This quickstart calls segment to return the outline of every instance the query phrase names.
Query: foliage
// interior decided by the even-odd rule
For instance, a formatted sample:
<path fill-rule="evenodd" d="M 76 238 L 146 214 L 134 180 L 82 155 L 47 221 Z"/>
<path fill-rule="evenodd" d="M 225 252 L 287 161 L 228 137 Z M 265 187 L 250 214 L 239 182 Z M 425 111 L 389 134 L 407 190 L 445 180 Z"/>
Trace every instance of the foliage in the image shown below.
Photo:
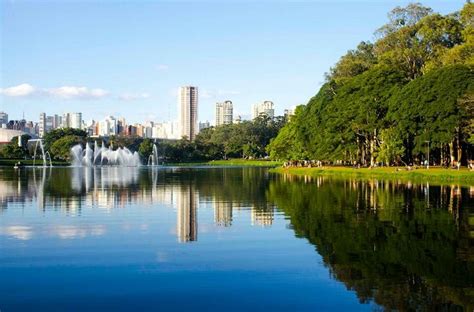
<path fill-rule="evenodd" d="M 27 143 L 29 139 L 32 139 L 30 135 L 25 134 L 21 136 L 21 146 L 22 147 L 18 146 L 18 137 L 14 137 L 10 142 L 2 147 L 1 146 L 0 153 L 0 157 L 4 158 L 13 159 L 22 159 L 28 156 L 29 155 L 27 147 Z"/>
<path fill-rule="evenodd" d="M 400 137 L 404 139 L 409 156 L 418 153 L 423 153 L 426 148 L 427 140 L 434 147 L 440 148 L 452 142 L 456 137 L 461 136 L 461 140 L 465 143 L 467 134 L 460 128 L 466 121 L 466 113 L 459 104 L 459 99 L 469 93 L 474 93 L 474 69 L 461 65 L 456 65 L 442 68 L 431 72 L 407 84 L 398 94 L 392 98 L 390 117 L 393 124 L 397 124 L 397 129 Z"/>
<path fill-rule="evenodd" d="M 474 53 L 474 6 L 468 1 L 460 12 L 443 16 L 417 3 L 395 8 L 389 15 L 389 21 L 377 31 L 377 40 L 373 43 L 362 42 L 356 49 L 348 52 L 331 70 L 326 82 L 319 91 L 281 131 L 267 148 L 272 159 L 311 159 L 342 163 L 356 163 L 373 166 L 380 162 L 388 163 L 401 162 L 410 163 L 424 160 L 428 140 L 431 145 L 430 160 L 444 164 L 448 154 L 450 164 L 455 160 L 465 163 L 474 156 L 473 115 L 472 101 Z"/>
<path fill-rule="evenodd" d="M 141 142 L 139 146 L 138 151 L 141 157 L 147 160 L 149 157 L 153 152 L 153 143 L 151 139 L 147 138 Z"/>
<path fill-rule="evenodd" d="M 405 147 L 404 147 L 402 138 L 398 134 L 393 128 L 389 128 L 381 131 L 381 140 L 380 149 L 377 155 L 377 161 L 387 165 L 398 164 L 400 159 L 404 155 L 405 151 Z"/>
<path fill-rule="evenodd" d="M 266 116 L 261 116 L 251 121 L 244 121 L 238 124 L 224 125 L 213 128 L 209 128 L 202 131 L 196 138 L 196 143 L 205 154 L 202 156 L 211 159 L 234 157 L 255 158 L 261 158 L 267 156 L 266 147 L 270 142 L 278 133 L 286 121 L 283 117 L 270 118 Z"/>
<path fill-rule="evenodd" d="M 55 142 L 56 141 L 66 136 L 75 136 L 84 139 L 87 137 L 87 132 L 83 130 L 74 128 L 58 128 L 47 132 L 43 138 L 44 142 L 44 146 L 45 150 L 49 150 Z"/>
<path fill-rule="evenodd" d="M 80 144 L 84 144 L 86 139 L 82 136 L 74 135 L 66 135 L 54 141 L 50 147 L 49 150 L 52 158 L 69 161 L 71 157 L 70 149 L 75 145 Z"/>

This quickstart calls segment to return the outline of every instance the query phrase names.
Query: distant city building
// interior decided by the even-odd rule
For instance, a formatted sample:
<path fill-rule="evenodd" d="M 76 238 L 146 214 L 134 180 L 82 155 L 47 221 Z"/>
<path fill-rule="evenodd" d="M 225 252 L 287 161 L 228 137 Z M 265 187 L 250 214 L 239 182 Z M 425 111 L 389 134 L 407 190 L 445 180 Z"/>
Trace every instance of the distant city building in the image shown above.
<path fill-rule="evenodd" d="M 82 113 L 70 113 L 70 126 L 71 128 L 82 129 Z"/>
<path fill-rule="evenodd" d="M 47 131 L 46 124 L 47 118 L 45 113 L 40 113 L 38 127 L 38 133 L 40 138 L 44 137 Z"/>
<path fill-rule="evenodd" d="M 74 113 L 64 113 L 62 119 L 61 123 L 61 127 L 66 128 L 71 128 L 82 129 L 83 127 L 82 117 L 82 113 L 78 112 Z"/>
<path fill-rule="evenodd" d="M 16 130 L 11 129 L 1 128 L 0 131 L 0 145 L 8 144 L 13 138 L 26 134 L 26 133 L 20 130 Z"/>
<path fill-rule="evenodd" d="M 161 139 L 179 139 L 180 137 L 180 130 L 179 123 L 176 121 L 168 121 L 170 122 L 156 123 L 154 125 L 152 131 L 152 138 Z"/>
<path fill-rule="evenodd" d="M 233 106 L 232 101 L 228 101 L 216 103 L 216 109 L 215 124 L 216 126 L 232 124 L 233 120 Z"/>
<path fill-rule="evenodd" d="M 141 124 L 138 123 L 134 124 L 134 126 L 136 130 L 136 136 L 143 137 L 144 137 L 145 129 L 145 127 Z"/>
<path fill-rule="evenodd" d="M 9 119 L 8 121 L 8 114 L 2 111 L 0 113 L 0 126 L 1 128 L 5 128 L 8 123 Z"/>
<path fill-rule="evenodd" d="M 261 103 L 254 104 L 252 112 L 252 119 L 254 119 L 260 116 L 264 115 L 268 117 L 273 118 L 274 116 L 274 103 L 271 101 L 265 101 Z"/>
<path fill-rule="evenodd" d="M 125 118 L 122 117 L 118 119 L 117 124 L 117 134 L 120 135 L 126 135 L 127 125 Z"/>
<path fill-rule="evenodd" d="M 239 114 L 234 120 L 233 123 L 238 124 L 240 124 L 242 122 L 242 118 Z"/>
<path fill-rule="evenodd" d="M 284 112 L 284 117 L 288 119 L 295 114 L 296 107 L 293 107 L 289 109 L 285 109 Z"/>
<path fill-rule="evenodd" d="M 197 133 L 198 103 L 198 88 L 194 86 L 185 86 L 180 88 L 179 92 L 178 101 L 179 109 L 179 113 L 180 137 L 186 137 L 190 140 L 194 140 Z"/>
<path fill-rule="evenodd" d="M 60 116 L 56 114 L 53 117 L 52 125 L 52 129 L 56 129 L 61 127 L 62 120 L 61 116 Z"/>
<path fill-rule="evenodd" d="M 199 122 L 199 131 L 202 131 L 203 129 L 210 128 L 210 126 L 211 126 L 209 121 L 205 121 L 207 122 Z"/>
<path fill-rule="evenodd" d="M 117 135 L 117 120 L 112 116 L 108 116 L 103 120 L 99 122 L 98 133 L 99 136 L 104 136 L 109 137 L 107 136 Z"/>

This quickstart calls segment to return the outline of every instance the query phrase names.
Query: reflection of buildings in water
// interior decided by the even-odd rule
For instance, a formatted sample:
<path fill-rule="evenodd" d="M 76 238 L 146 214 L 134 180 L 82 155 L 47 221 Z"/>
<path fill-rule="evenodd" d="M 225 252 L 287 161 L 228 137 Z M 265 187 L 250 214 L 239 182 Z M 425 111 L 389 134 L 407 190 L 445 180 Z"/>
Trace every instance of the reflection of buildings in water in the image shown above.
<path fill-rule="evenodd" d="M 227 201 L 225 202 L 221 201 L 217 201 L 215 202 L 214 203 L 214 221 L 216 225 L 226 227 L 231 225 L 232 221 L 232 217 L 233 205 L 231 201 Z"/>
<path fill-rule="evenodd" d="M 197 241 L 197 212 L 198 194 L 194 191 L 193 186 L 189 185 L 185 185 L 176 190 L 177 218 L 177 234 L 179 242 Z"/>
<path fill-rule="evenodd" d="M 274 217 L 274 206 L 272 205 L 268 205 L 265 207 L 260 207 L 252 206 L 251 213 L 251 225 L 257 225 L 265 227 L 269 227 L 272 226 L 273 221 Z"/>

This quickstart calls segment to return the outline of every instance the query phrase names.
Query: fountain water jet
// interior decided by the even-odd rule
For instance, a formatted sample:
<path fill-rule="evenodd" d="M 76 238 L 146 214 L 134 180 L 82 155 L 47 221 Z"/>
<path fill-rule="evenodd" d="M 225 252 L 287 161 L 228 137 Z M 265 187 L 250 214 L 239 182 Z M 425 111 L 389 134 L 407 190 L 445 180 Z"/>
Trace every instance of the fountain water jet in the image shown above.
<path fill-rule="evenodd" d="M 153 151 L 151 155 L 149 156 L 148 161 L 148 165 L 155 166 L 159 165 L 159 160 L 157 147 L 154 143 L 153 146 Z"/>
<path fill-rule="evenodd" d="M 99 149 L 96 141 L 93 150 L 87 142 L 85 149 L 83 148 L 81 144 L 76 145 L 71 148 L 72 166 L 81 167 L 81 166 L 90 167 L 98 165 L 102 166 L 106 165 L 113 166 L 117 166 L 136 167 L 141 165 L 140 158 L 137 152 L 132 152 L 127 148 L 120 148 L 113 150 L 112 146 L 106 148 L 103 141 L 101 146 Z"/>
<path fill-rule="evenodd" d="M 44 167 L 48 166 L 47 165 L 47 160 L 46 155 L 50 156 L 49 157 L 49 162 L 51 167 L 52 166 L 52 162 L 50 153 L 46 151 L 45 153 L 43 142 L 41 139 L 37 139 L 36 142 L 34 150 L 33 162 L 33 166 L 35 166 L 37 153 L 38 147 L 39 145 L 42 154 L 43 166 Z"/>

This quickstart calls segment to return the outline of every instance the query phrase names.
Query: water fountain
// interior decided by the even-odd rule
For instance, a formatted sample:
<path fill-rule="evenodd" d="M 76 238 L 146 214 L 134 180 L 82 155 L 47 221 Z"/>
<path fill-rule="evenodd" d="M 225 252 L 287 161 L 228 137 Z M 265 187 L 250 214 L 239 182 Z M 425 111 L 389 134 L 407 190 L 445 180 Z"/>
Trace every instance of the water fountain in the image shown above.
<path fill-rule="evenodd" d="M 46 167 L 47 165 L 47 161 L 49 158 L 49 166 L 52 167 L 52 161 L 50 153 L 47 150 L 45 153 L 43 142 L 41 139 L 37 139 L 36 142 L 34 150 L 33 162 L 33 166 L 35 166 L 37 153 L 38 147 L 39 146 L 42 153 L 43 167 Z M 47 155 L 48 157 L 48 158 L 46 157 Z"/>
<path fill-rule="evenodd" d="M 157 147 L 154 143 L 153 145 L 153 151 L 151 155 L 149 156 L 148 161 L 148 166 L 155 166 L 159 165 L 159 163 L 158 152 Z"/>
<path fill-rule="evenodd" d="M 95 142 L 93 150 L 88 142 L 84 150 L 81 144 L 76 145 L 71 148 L 72 166 L 80 167 L 82 166 L 86 167 L 99 166 L 121 166 L 136 167 L 141 165 L 140 158 L 137 152 L 132 152 L 127 148 L 122 148 L 120 147 L 114 151 L 112 146 L 106 147 L 103 142 L 101 147 L 99 149 L 97 142 Z"/>

